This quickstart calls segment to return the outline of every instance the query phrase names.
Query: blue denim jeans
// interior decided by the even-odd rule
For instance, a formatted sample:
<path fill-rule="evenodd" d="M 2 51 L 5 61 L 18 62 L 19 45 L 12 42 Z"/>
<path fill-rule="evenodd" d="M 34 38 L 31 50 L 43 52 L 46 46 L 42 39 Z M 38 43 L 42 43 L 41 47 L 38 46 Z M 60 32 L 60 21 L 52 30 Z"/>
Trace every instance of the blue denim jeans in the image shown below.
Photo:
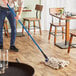
<path fill-rule="evenodd" d="M 6 9 L 7 10 L 3 9 L 0 8 L 0 45 L 3 45 L 3 27 L 5 18 L 6 16 L 9 21 L 11 29 L 11 35 L 10 46 L 14 46 L 15 45 L 16 33 L 16 18 L 15 20 L 13 13 L 12 15 L 11 11 Z M 12 10 L 14 10 L 13 7 Z"/>

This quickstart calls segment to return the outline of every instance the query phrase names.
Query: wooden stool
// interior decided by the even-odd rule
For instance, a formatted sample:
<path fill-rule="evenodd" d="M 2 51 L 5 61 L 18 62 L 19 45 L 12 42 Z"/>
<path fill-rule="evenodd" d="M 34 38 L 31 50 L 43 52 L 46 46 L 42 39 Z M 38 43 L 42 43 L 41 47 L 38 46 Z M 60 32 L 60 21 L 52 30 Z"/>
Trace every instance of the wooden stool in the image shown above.
<path fill-rule="evenodd" d="M 34 30 L 34 35 L 35 33 L 35 27 L 39 28 L 40 30 L 40 35 L 41 33 L 41 29 L 40 18 L 38 18 L 38 12 L 40 11 L 41 13 L 43 6 L 41 5 L 36 5 L 35 9 L 36 11 L 36 18 L 23 18 L 23 25 L 25 25 L 25 21 L 28 21 L 28 30 L 30 33 L 30 22 L 33 21 L 34 26 L 33 24 Z M 39 27 L 35 26 L 35 21 L 38 21 L 39 25 Z M 22 27 L 22 32 L 23 34 L 24 30 Z"/>
<path fill-rule="evenodd" d="M 4 30 L 5 36 L 9 37 L 8 28 L 7 24 L 7 20 L 5 20 L 4 23 Z"/>
<path fill-rule="evenodd" d="M 65 23 L 62 23 L 60 19 L 56 22 L 54 22 L 54 19 L 52 15 L 52 22 L 50 24 L 50 28 L 49 33 L 48 40 L 50 40 L 51 35 L 54 35 L 54 44 L 56 44 L 56 39 L 57 33 L 62 33 L 62 39 L 64 39 L 64 31 Z M 50 8 L 49 12 L 62 17 L 63 14 L 60 14 L 60 10 L 64 10 L 64 8 Z M 57 28 L 60 27 L 62 28 L 62 32 L 57 32 Z M 52 27 L 55 27 L 55 32 L 52 32 Z"/>
<path fill-rule="evenodd" d="M 69 42 L 68 53 L 70 53 L 70 48 L 72 45 L 72 41 L 73 37 L 76 37 L 76 34 L 72 33 L 71 34 L 70 41 Z"/>

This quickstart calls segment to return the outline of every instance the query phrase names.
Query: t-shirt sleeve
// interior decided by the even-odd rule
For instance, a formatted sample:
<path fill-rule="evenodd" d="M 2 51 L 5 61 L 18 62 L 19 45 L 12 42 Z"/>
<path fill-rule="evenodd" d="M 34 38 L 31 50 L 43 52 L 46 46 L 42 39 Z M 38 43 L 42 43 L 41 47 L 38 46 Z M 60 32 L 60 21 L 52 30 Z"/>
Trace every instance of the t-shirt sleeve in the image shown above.
<path fill-rule="evenodd" d="M 23 5 L 24 1 L 25 0 L 18 0 L 18 6 L 20 7 L 24 7 L 24 3 Z"/>

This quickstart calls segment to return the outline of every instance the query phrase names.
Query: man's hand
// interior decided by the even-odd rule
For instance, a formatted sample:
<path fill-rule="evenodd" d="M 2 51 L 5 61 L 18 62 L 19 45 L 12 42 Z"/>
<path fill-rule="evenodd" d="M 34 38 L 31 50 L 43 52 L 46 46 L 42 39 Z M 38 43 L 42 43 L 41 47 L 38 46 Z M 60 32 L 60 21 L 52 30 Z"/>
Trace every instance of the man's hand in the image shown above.
<path fill-rule="evenodd" d="M 19 20 L 20 19 L 20 15 L 19 15 L 14 18 L 17 20 Z"/>
<path fill-rule="evenodd" d="M 2 0 L 5 6 L 7 6 L 7 2 L 8 4 L 7 0 Z"/>
<path fill-rule="evenodd" d="M 16 20 L 20 19 L 23 8 L 21 7 L 19 7 L 18 10 L 19 13 L 18 14 L 15 18 Z"/>

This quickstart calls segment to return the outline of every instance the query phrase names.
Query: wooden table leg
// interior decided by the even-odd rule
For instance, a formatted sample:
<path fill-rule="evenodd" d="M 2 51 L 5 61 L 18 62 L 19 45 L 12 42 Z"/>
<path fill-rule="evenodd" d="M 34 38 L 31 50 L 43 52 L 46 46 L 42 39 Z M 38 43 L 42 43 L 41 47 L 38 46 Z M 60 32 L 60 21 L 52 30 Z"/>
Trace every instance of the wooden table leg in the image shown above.
<path fill-rule="evenodd" d="M 64 49 L 68 48 L 69 40 L 69 20 L 66 20 L 66 24 L 65 33 L 65 44 L 64 42 L 62 43 L 56 43 L 56 47 L 57 46 L 60 48 Z"/>
<path fill-rule="evenodd" d="M 56 37 L 57 31 L 57 27 L 55 27 L 55 33 L 54 40 L 54 44 L 56 44 Z"/>
<path fill-rule="evenodd" d="M 73 35 L 71 35 L 69 43 L 68 52 L 69 54 L 70 52 L 70 50 L 72 41 Z"/>
<path fill-rule="evenodd" d="M 65 36 L 65 45 L 68 45 L 69 41 L 69 20 L 66 20 L 66 24 L 65 33 L 66 31 Z"/>

